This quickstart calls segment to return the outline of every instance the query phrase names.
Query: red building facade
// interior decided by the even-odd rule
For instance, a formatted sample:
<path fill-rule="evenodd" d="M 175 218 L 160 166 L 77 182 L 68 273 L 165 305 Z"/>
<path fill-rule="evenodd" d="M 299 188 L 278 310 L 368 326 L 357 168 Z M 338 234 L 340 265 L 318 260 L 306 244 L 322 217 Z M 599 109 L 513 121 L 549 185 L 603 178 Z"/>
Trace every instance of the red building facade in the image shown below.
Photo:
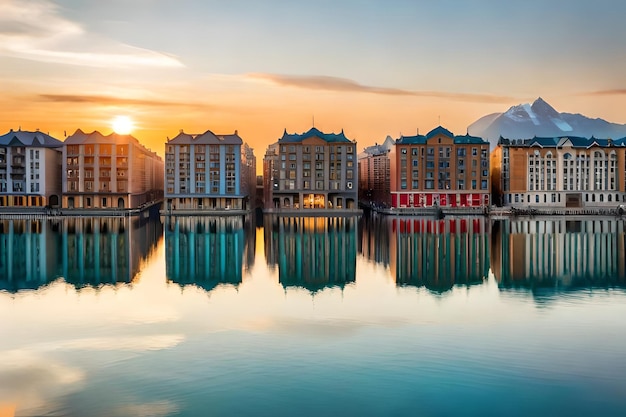
<path fill-rule="evenodd" d="M 456 136 L 446 129 L 440 126 L 425 135 L 405 136 L 399 138 L 389 154 L 390 164 L 390 173 L 391 205 L 395 208 L 441 207 L 445 208 L 484 207 L 490 205 L 489 143 L 481 138 L 470 136 Z"/>

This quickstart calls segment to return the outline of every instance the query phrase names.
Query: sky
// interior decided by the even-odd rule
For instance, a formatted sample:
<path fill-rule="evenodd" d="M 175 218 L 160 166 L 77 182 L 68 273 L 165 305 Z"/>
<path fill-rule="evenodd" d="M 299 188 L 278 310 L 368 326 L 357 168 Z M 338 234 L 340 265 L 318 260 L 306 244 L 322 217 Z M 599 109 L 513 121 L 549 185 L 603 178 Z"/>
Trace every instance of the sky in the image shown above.
<path fill-rule="evenodd" d="M 540 96 L 560 112 L 578 113 L 626 124 L 626 24 L 626 3 L 621 0 L 537 0 L 515 1 L 481 0 L 395 0 L 379 1 L 357 0 L 249 0 L 0 0 L 0 135 L 15 129 L 44 131 L 61 140 L 77 130 L 112 133 L 111 120 L 120 115 L 129 117 L 134 123 L 133 135 L 149 148 L 163 156 L 167 139 L 176 136 L 182 128 L 186 133 L 231 133 L 235 131 L 253 148 L 260 162 L 268 145 L 277 141 L 285 131 L 302 134 L 313 126 L 327 133 L 344 131 L 347 137 L 358 142 L 358 150 L 391 137 L 425 133 L 441 124 L 455 134 L 466 134 L 467 126 L 486 114 L 506 111 L 510 106 L 533 101 Z"/>

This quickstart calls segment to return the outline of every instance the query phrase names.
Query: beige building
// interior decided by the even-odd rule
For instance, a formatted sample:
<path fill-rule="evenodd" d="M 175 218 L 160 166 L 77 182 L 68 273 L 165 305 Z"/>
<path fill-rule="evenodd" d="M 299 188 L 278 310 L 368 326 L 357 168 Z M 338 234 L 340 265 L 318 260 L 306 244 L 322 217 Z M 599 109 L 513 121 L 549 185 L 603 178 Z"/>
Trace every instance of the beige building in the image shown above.
<path fill-rule="evenodd" d="M 130 135 L 111 134 L 106 137 L 97 131 L 87 134 L 79 129 L 64 141 L 62 163 L 63 189 L 62 208 L 81 208 L 118 209 L 137 208 L 149 202 L 162 200 L 163 195 L 163 175 L 164 165 L 162 159 L 155 153 L 144 147 L 137 139 Z"/>
<path fill-rule="evenodd" d="M 61 174 L 62 142 L 48 135 L 38 131 L 33 132 L 20 130 L 14 131 L 12 130 L 0 137 L 0 206 L 33 207 L 59 207 L 61 192 Z"/>
<path fill-rule="evenodd" d="M 618 204 L 626 202 L 625 183 L 625 153 L 624 140 L 614 141 L 607 139 L 568 137 L 538 138 L 522 140 L 501 139 L 491 155 L 493 193 L 496 204 L 513 207 L 567 207 L 571 208 L 594 207 L 614 207 Z"/>
<path fill-rule="evenodd" d="M 266 211 L 296 210 L 301 211 L 312 209 L 357 209 L 358 190 L 357 192 L 358 180 L 356 142 L 348 139 L 344 134 L 324 133 L 315 128 L 302 134 L 288 134 L 286 130 L 278 142 L 269 146 L 264 158 L 265 204 Z"/>

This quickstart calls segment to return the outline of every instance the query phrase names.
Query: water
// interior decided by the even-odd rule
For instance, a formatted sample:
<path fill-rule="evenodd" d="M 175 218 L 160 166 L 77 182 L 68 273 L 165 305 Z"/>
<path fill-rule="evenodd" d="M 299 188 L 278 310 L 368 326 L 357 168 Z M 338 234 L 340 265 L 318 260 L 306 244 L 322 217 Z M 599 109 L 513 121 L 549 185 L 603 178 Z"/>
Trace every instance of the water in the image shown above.
<path fill-rule="evenodd" d="M 419 219 L 372 216 L 359 219 L 277 218 L 175 218 L 162 224 L 160 219 L 84 219 L 53 221 L 0 220 L 0 415 L 139 416 L 252 415 L 256 416 L 501 415 L 626 415 L 626 274 L 624 221 L 609 218 L 508 220 L 495 222 L 478 218 Z"/>

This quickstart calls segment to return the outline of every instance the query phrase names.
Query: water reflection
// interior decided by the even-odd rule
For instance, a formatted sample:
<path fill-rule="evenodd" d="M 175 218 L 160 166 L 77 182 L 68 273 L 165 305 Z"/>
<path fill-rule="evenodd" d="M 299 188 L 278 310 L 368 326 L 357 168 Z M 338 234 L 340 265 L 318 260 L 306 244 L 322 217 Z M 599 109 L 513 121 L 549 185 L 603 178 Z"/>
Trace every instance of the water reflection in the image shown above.
<path fill-rule="evenodd" d="M 247 271 L 254 264 L 256 233 L 253 223 L 249 217 L 228 216 L 224 217 L 207 216 L 205 217 L 171 217 L 166 220 L 165 234 L 166 256 L 166 273 L 168 281 L 175 283 L 183 287 L 187 285 L 193 285 L 210 291 L 220 284 L 231 284 L 236 286 L 242 282 L 244 263 Z"/>
<path fill-rule="evenodd" d="M 36 289 L 59 278 L 78 287 L 123 283 L 129 283 L 133 281 L 142 263 L 156 245 L 162 233 L 162 226 L 158 218 L 148 219 L 136 217 L 120 218 L 68 218 L 60 220 L 0 220 L 0 289 L 15 292 L 24 289 Z"/>
<path fill-rule="evenodd" d="M 488 277 L 489 265 L 489 221 L 482 217 L 434 219 L 422 218 L 393 218 L 382 219 L 389 231 L 390 272 L 397 285 L 409 285 L 426 288 L 432 291 L 439 292 L 450 290 L 455 285 L 465 285 L 480 284 Z"/>
<path fill-rule="evenodd" d="M 497 281 L 501 288 L 520 287 L 534 289 L 568 289 L 624 285 L 626 272 L 624 256 L 625 244 L 624 221 L 615 219 L 601 218 L 590 220 L 575 220 L 564 218 L 540 218 L 538 219 L 509 219 L 497 221 L 493 225 L 492 243 L 492 270 Z"/>
<path fill-rule="evenodd" d="M 0 224 L 0 289 L 15 292 L 24 289 L 36 289 L 61 275 L 57 260 L 59 256 L 60 244 L 59 235 L 53 231 L 53 227 L 58 229 L 58 223 L 54 224 L 41 220 L 2 220 Z"/>
<path fill-rule="evenodd" d="M 357 232 L 357 219 L 353 217 L 287 217 L 265 216 L 264 222 L 266 259 L 269 268 L 275 268 L 278 264 L 279 274 L 279 280 L 283 287 L 301 287 L 313 292 L 329 287 L 337 286 L 342 287 L 355 281 L 356 274 Z"/>

